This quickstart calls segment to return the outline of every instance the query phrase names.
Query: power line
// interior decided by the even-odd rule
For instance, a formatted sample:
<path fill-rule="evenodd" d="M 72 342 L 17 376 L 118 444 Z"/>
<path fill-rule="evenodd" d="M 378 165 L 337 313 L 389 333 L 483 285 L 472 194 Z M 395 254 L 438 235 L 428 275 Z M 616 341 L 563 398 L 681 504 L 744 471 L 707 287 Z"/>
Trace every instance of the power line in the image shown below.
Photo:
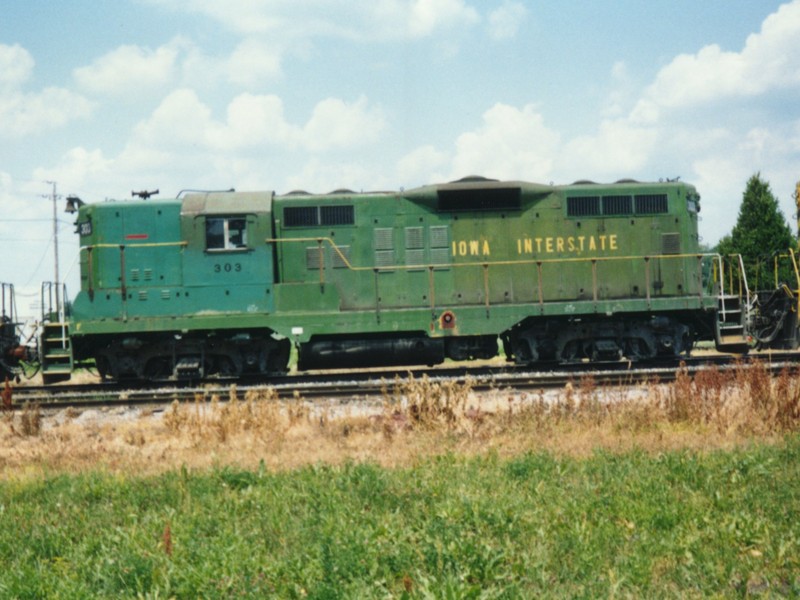
<path fill-rule="evenodd" d="M 31 274 L 28 280 L 23 287 L 27 287 L 31 282 L 36 275 L 37 275 L 38 271 L 42 264 L 52 242 L 52 239 L 50 239 L 44 249 L 37 265 L 35 269 L 30 272 Z"/>
<path fill-rule="evenodd" d="M 19 218 L 15 219 L 11 218 L 3 218 L 3 222 L 51 222 L 51 219 L 47 218 Z"/>
<path fill-rule="evenodd" d="M 11 219 L 3 218 L 1 224 L 7 222 L 43 222 L 52 223 L 53 221 L 52 217 L 48 218 L 23 218 Z M 73 225 L 75 223 L 69 219 L 61 218 L 56 218 L 59 226 Z M 42 196 L 47 198 L 48 196 Z"/>

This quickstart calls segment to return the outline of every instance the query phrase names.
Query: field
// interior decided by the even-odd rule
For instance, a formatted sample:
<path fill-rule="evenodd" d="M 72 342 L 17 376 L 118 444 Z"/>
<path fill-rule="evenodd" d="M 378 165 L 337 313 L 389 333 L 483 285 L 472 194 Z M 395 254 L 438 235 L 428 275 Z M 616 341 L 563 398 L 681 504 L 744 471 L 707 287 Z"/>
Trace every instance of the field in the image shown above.
<path fill-rule="evenodd" d="M 317 410 L 302 401 L 276 402 L 270 391 L 207 401 L 170 408 L 165 414 L 107 415 L 68 413 L 49 418 L 33 408 L 0 420 L 0 558 L 0 597 L 437 597 L 793 597 L 800 594 L 800 434 L 800 380 L 791 372 L 772 380 L 765 368 L 679 376 L 675 384 L 642 386 L 635 394 L 597 387 L 586 378 L 554 395 L 517 396 L 501 390 L 478 398 L 467 385 L 434 383 L 426 379 L 388 386 L 384 402 L 372 412 Z"/>

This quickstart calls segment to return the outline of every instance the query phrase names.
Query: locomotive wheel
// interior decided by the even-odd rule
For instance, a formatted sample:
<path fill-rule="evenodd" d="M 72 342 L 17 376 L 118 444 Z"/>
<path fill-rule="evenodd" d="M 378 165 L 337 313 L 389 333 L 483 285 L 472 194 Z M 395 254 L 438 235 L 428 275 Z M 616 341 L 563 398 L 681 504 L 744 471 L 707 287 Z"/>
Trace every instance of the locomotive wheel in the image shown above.
<path fill-rule="evenodd" d="M 535 362 L 538 357 L 534 352 L 528 340 L 526 339 L 519 339 L 514 341 L 513 346 L 513 355 L 517 364 L 529 364 Z"/>
<path fill-rule="evenodd" d="M 273 374 L 285 374 L 288 370 L 288 366 L 290 355 L 291 345 L 288 339 L 278 341 L 276 348 L 272 349 L 269 353 L 267 361 L 267 372 Z"/>
<path fill-rule="evenodd" d="M 105 379 L 110 376 L 110 367 L 109 362 L 106 356 L 102 355 L 95 356 L 95 362 L 96 368 L 101 379 Z"/>
<path fill-rule="evenodd" d="M 641 360 L 653 358 L 656 354 L 655 350 L 652 344 L 648 343 L 650 341 L 639 337 L 634 337 L 626 339 L 624 355 L 631 360 Z"/>
<path fill-rule="evenodd" d="M 558 354 L 557 356 L 558 360 L 565 362 L 574 362 L 580 359 L 579 352 L 579 342 L 576 340 L 571 340 L 566 343 Z"/>
<path fill-rule="evenodd" d="M 152 380 L 168 379 L 172 374 L 169 362 L 166 358 L 159 357 L 149 360 L 147 363 L 144 370 L 145 379 Z"/>
<path fill-rule="evenodd" d="M 217 361 L 217 370 L 220 376 L 225 377 L 232 377 L 240 375 L 240 371 L 236 367 L 236 366 L 231 358 L 227 356 L 221 356 Z"/>

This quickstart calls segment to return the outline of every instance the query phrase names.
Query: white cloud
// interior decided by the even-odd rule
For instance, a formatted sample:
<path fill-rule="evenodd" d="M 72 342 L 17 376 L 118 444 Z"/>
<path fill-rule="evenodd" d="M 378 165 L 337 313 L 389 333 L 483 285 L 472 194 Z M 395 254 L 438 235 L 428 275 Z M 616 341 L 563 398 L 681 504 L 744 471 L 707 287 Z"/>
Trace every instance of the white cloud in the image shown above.
<path fill-rule="evenodd" d="M 106 182 L 109 171 L 113 165 L 113 161 L 104 157 L 100 149 L 88 150 L 82 147 L 76 147 L 67 151 L 56 166 L 51 168 L 39 168 L 34 171 L 33 178 L 38 181 L 57 181 L 60 189 L 68 194 L 75 190 L 82 189 L 89 185 L 93 185 L 99 179 Z"/>
<path fill-rule="evenodd" d="M 0 44 L 0 86 L 16 87 L 20 86 L 28 80 L 33 70 L 35 62 L 33 58 L 27 50 L 18 45 L 11 46 Z"/>
<path fill-rule="evenodd" d="M 14 218 L 21 218 L 32 216 L 39 207 L 34 203 L 30 201 L 22 200 L 18 184 L 9 173 L 0 171 L 0 205 L 2 205 L 6 215 L 10 215 Z M 3 219 L 0 223 L 0 229 L 5 234 L 10 234 L 14 232 L 19 232 L 19 223 L 11 220 Z M 44 185 L 39 185 L 40 189 L 43 189 Z"/>
<path fill-rule="evenodd" d="M 792 198 L 795 183 L 798 179 L 797 160 L 800 156 L 800 142 L 797 137 L 800 130 L 800 120 L 778 129 L 761 125 L 739 129 L 716 127 L 706 131 L 682 132 L 683 145 L 691 143 L 692 152 L 687 156 L 688 164 L 684 177 L 695 184 L 703 197 L 701 219 L 701 229 L 708 243 L 715 243 L 734 226 L 746 183 L 750 176 L 759 171 L 769 183 L 780 203 L 783 214 L 789 217 L 790 226 L 794 227 L 794 221 L 791 217 L 797 211 Z"/>
<path fill-rule="evenodd" d="M 152 4 L 180 14 L 200 14 L 218 23 L 242 39 L 228 57 L 205 54 L 196 47 L 187 47 L 183 65 L 183 84 L 200 88 L 222 81 L 248 88 L 276 79 L 283 74 L 282 64 L 287 52 L 306 57 L 319 40 L 387 44 L 403 40 L 416 40 L 435 36 L 441 55 L 451 57 L 458 54 L 460 32 L 482 20 L 480 14 L 463 0 L 309 0 L 302 2 L 283 0 L 232 0 L 222 3 L 217 0 L 147 0 Z M 175 51 L 175 43 L 153 52 L 134 47 L 125 47 L 75 72 L 83 85 L 93 85 L 106 90 L 124 87 L 113 77 L 124 78 L 126 62 L 154 68 L 167 49 Z M 514 12 L 517 4 L 511 3 L 508 10 Z M 495 20 L 504 18 L 502 9 Z M 453 32 L 454 36 L 446 36 L 443 32 Z M 498 23 L 495 28 L 505 26 Z"/>
<path fill-rule="evenodd" d="M 134 45 L 123 45 L 96 59 L 89 65 L 73 69 L 73 77 L 78 86 L 90 93 L 131 98 L 137 100 L 143 91 L 159 91 L 170 85 L 187 85 L 200 88 L 218 86 L 221 82 L 232 83 L 246 87 L 262 83 L 280 75 L 283 50 L 279 42 L 272 40 L 267 42 L 254 38 L 248 38 L 241 41 L 228 56 L 210 55 L 184 37 L 178 36 L 166 44 L 155 49 Z"/>
<path fill-rule="evenodd" d="M 527 10 L 523 4 L 519 2 L 506 1 L 503 5 L 489 14 L 489 31 L 492 38 L 498 40 L 510 39 L 514 37 L 527 14 Z"/>
<path fill-rule="evenodd" d="M 596 134 L 580 136 L 567 142 L 559 164 L 569 167 L 573 172 L 579 172 L 581 178 L 587 177 L 603 179 L 623 177 L 641 169 L 651 158 L 659 137 L 658 129 L 637 126 L 624 119 L 602 121 Z"/>
<path fill-rule="evenodd" d="M 315 106 L 307 123 L 301 126 L 289 123 L 285 118 L 282 101 L 277 96 L 244 94 L 235 97 L 228 105 L 225 121 L 215 120 L 210 108 L 202 102 L 194 91 L 182 88 L 169 95 L 148 119 L 138 124 L 134 132 L 134 145 L 166 149 L 187 147 L 210 152 L 235 152 L 249 149 L 281 146 L 284 150 L 301 149 L 311 152 L 320 152 L 332 149 L 353 148 L 375 141 L 384 128 L 384 118 L 380 110 L 369 106 L 365 96 L 352 103 L 333 98 L 322 100 Z"/>
<path fill-rule="evenodd" d="M 266 79 L 272 79 L 281 74 L 281 62 L 282 54 L 281 50 L 255 39 L 248 39 L 239 44 L 228 60 L 227 69 L 228 77 L 234 84 L 251 85 L 259 83 Z"/>
<path fill-rule="evenodd" d="M 37 93 L 27 94 L 17 91 L 11 92 L 0 96 L 0 134 L 16 137 L 40 133 L 62 126 L 73 120 L 87 117 L 91 112 L 92 106 L 90 102 L 81 96 L 62 88 L 50 87 Z"/>
<path fill-rule="evenodd" d="M 374 180 L 374 174 L 362 164 L 343 160 L 321 160 L 317 157 L 311 157 L 298 172 L 287 177 L 287 189 L 282 191 L 289 191 L 295 189 L 300 189 L 315 193 L 327 193 L 336 189 L 352 189 L 356 191 L 361 191 L 363 182 Z"/>
<path fill-rule="evenodd" d="M 278 189 L 284 191 L 296 186 L 320 191 L 349 186 L 359 189 L 367 182 L 375 183 L 375 170 L 354 154 L 365 144 L 374 143 L 385 127 L 382 111 L 374 107 L 363 97 L 351 102 L 330 98 L 318 102 L 304 122 L 294 123 L 287 119 L 281 99 L 273 95 L 240 94 L 231 100 L 221 119 L 193 90 L 185 88 L 171 92 L 150 115 L 135 126 L 127 144 L 119 154 L 107 161 L 102 154 L 86 157 L 86 162 L 99 167 L 92 177 L 94 189 L 106 194 L 130 187 L 158 187 L 170 194 L 184 187 L 220 189 L 234 185 L 239 189 Z M 68 171 L 76 161 L 64 158 L 60 167 Z M 52 176 L 67 180 L 58 173 Z"/>
<path fill-rule="evenodd" d="M 30 53 L 19 45 L 9 46 L 0 44 L 0 135 L 16 138 L 39 133 L 62 126 L 72 120 L 89 116 L 92 107 L 88 100 L 63 88 L 49 87 L 35 93 L 25 93 L 21 87 L 32 77 L 35 62 Z"/>
<path fill-rule="evenodd" d="M 140 90 L 160 87 L 174 80 L 178 48 L 174 43 L 154 50 L 133 45 L 123 45 L 95 60 L 91 65 L 74 69 L 73 74 L 76 81 L 82 88 L 94 93 L 125 96 L 135 96 Z"/>
<path fill-rule="evenodd" d="M 303 129 L 303 145 L 314 152 L 338 148 L 353 148 L 371 143 L 378 139 L 384 128 L 384 117 L 381 110 L 369 107 L 366 97 L 362 96 L 355 103 L 349 104 L 339 99 L 331 98 L 323 100 L 316 105 L 310 119 Z"/>
<path fill-rule="evenodd" d="M 146 145 L 154 147 L 179 147 L 189 145 L 201 146 L 206 144 L 205 140 L 209 137 L 210 129 L 215 126 L 211 119 L 211 110 L 199 100 L 195 92 L 189 89 L 181 89 L 173 92 L 165 98 L 148 119 L 139 123 L 134 130 L 134 140 Z"/>
<path fill-rule="evenodd" d="M 696 185 L 705 198 L 701 228 L 708 241 L 714 243 L 733 226 L 745 181 L 756 171 L 776 176 L 776 191 L 798 177 L 783 166 L 800 158 L 800 151 L 791 134 L 791 124 L 766 113 L 777 107 L 776 93 L 800 85 L 800 0 L 782 6 L 765 19 L 759 32 L 750 35 L 740 51 L 725 51 L 717 45 L 708 45 L 696 53 L 677 56 L 656 74 L 649 86 L 636 93 L 625 63 L 616 63 L 612 69 L 612 88 L 603 111 L 604 117 L 595 130 L 572 138 L 558 155 L 557 172 L 563 179 L 588 178 L 604 181 L 630 176 L 645 179 L 680 176 Z M 743 102 L 746 98 L 761 97 L 772 100 L 764 104 Z M 786 115 L 796 119 L 796 111 L 784 103 Z"/>
<path fill-rule="evenodd" d="M 800 1 L 796 0 L 780 7 L 777 11 L 766 18 L 759 33 L 750 34 L 741 52 L 724 51 L 716 44 L 708 45 L 695 54 L 681 54 L 661 70 L 632 114 L 633 118 L 641 122 L 652 122 L 661 117 L 661 109 L 697 106 L 702 104 L 727 98 L 760 95 L 770 90 L 797 86 L 800 82 Z"/>
<path fill-rule="evenodd" d="M 443 181 L 446 177 L 443 172 L 450 162 L 450 156 L 430 145 L 425 145 L 414 150 L 400 159 L 397 165 L 398 180 L 404 183 L 407 187 L 426 184 L 436 181 Z"/>
<path fill-rule="evenodd" d="M 283 7 L 292 5 L 280 0 L 228 0 L 224 3 L 216 0 L 152 0 L 152 3 L 161 5 L 177 11 L 203 14 L 221 23 L 232 30 L 244 34 L 257 34 L 266 33 L 278 29 L 286 22 L 278 15 Z"/>
<path fill-rule="evenodd" d="M 749 161 L 742 156 L 729 154 L 725 155 L 716 154 L 699 158 L 693 162 L 692 182 L 697 188 L 704 199 L 715 198 L 714 203 L 702 200 L 700 216 L 704 237 L 703 242 L 713 245 L 717 243 L 721 237 L 730 232 L 735 223 L 747 180 L 752 173 Z"/>
<path fill-rule="evenodd" d="M 427 36 L 440 27 L 451 27 L 463 24 L 467 25 L 477 22 L 479 18 L 476 10 L 466 6 L 463 0 L 415 0 L 410 3 L 400 3 L 400 11 L 406 13 L 401 23 L 405 22 L 407 31 L 412 37 Z"/>
<path fill-rule="evenodd" d="M 560 135 L 546 125 L 543 118 L 534 105 L 529 105 L 519 108 L 501 103 L 497 103 L 482 114 L 482 124 L 473 130 L 462 133 L 455 139 L 452 153 L 442 151 L 430 145 L 421 146 L 408 153 L 398 161 L 396 169 L 398 179 L 409 186 L 455 180 L 472 174 L 499 179 L 519 179 L 532 181 L 547 182 L 551 180 L 562 144 Z"/>
<path fill-rule="evenodd" d="M 560 143 L 560 136 L 544 124 L 543 118 L 531 104 L 520 109 L 499 102 L 483 114 L 483 126 L 476 130 L 462 134 L 456 141 L 456 151 L 453 163 L 453 178 L 476 174 L 494 178 L 525 179 L 547 181 L 551 177 L 554 162 L 553 158 Z"/>
<path fill-rule="evenodd" d="M 227 126 L 218 128 L 219 133 L 224 137 L 217 140 L 217 145 L 226 146 L 231 148 L 263 145 L 267 144 L 278 145 L 293 145 L 300 135 L 299 129 L 286 121 L 282 102 L 279 97 L 272 95 L 261 96 L 248 94 L 243 94 L 233 99 L 227 110 Z"/>
<path fill-rule="evenodd" d="M 212 0 L 143 0 L 148 4 L 159 7 L 164 10 L 179 13 L 204 15 L 217 21 L 232 30 L 242 33 L 263 33 L 275 27 L 275 23 L 266 16 L 272 0 L 229 0 L 223 3 Z"/>
<path fill-rule="evenodd" d="M 364 40 L 408 38 L 428 36 L 441 29 L 457 28 L 477 23 L 480 19 L 478 11 L 466 4 L 465 0 L 308 0 L 301 3 L 284 0 L 230 0 L 224 3 L 213 0 L 150 0 L 150 3 L 175 11 L 201 14 L 217 21 L 236 33 L 249 36 L 268 34 L 294 39 L 326 35 Z"/>
<path fill-rule="evenodd" d="M 638 90 L 634 90 L 627 64 L 622 61 L 618 61 L 613 64 L 611 71 L 611 80 L 612 88 L 602 109 L 602 113 L 605 118 L 618 118 L 627 113 L 630 108 L 630 104 Z"/>

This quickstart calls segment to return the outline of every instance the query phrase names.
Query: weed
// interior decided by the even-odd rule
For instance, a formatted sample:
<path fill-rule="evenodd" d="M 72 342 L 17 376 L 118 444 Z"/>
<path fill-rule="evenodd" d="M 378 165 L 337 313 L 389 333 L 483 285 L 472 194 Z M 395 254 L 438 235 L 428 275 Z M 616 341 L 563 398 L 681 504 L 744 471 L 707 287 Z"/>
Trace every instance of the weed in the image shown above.
<path fill-rule="evenodd" d="M 174 400 L 169 409 L 165 411 L 163 422 L 169 431 L 174 433 L 178 433 L 183 430 L 188 419 L 187 413 L 181 409 L 180 401 Z M 198 397 L 196 396 L 194 401 L 198 402 Z"/>
<path fill-rule="evenodd" d="M 140 431 L 134 430 L 130 430 L 125 433 L 124 439 L 126 443 L 133 446 L 142 447 L 145 445 L 146 441 L 144 434 Z"/>
<path fill-rule="evenodd" d="M 694 383 L 688 372 L 685 363 L 682 363 L 677 371 L 675 380 L 668 390 L 664 398 L 665 402 L 664 408 L 667 419 L 674 422 L 695 420 L 698 416 Z"/>
<path fill-rule="evenodd" d="M 584 377 L 558 390 L 523 393 L 498 389 L 475 394 L 472 381 L 439 381 L 427 376 L 385 383 L 382 405 L 359 404 L 346 411 L 332 403 L 327 407 L 307 402 L 299 393 L 283 401 L 272 388 L 242 391 L 233 386 L 222 395 L 199 393 L 190 404 L 173 403 L 163 415 L 137 419 L 121 427 L 102 426 L 87 419 L 67 418 L 45 428 L 37 406 L 0 416 L 0 466 L 6 474 L 23 471 L 32 465 L 81 469 L 101 463 L 114 469 L 156 472 L 184 463 L 197 467 L 219 464 L 256 464 L 263 459 L 270 470 L 317 463 L 340 464 L 350 460 L 375 460 L 385 465 L 410 464 L 422 456 L 452 452 L 475 454 L 497 451 L 503 455 L 548 450 L 580 456 L 590 455 L 598 448 L 616 451 L 637 447 L 657 452 L 678 447 L 728 447 L 749 442 L 754 436 L 771 439 L 800 430 L 800 378 L 794 369 L 772 378 L 763 363 L 729 369 L 710 369 L 693 375 L 682 365 L 674 382 L 665 384 L 656 380 L 637 386 L 598 386 L 593 377 Z M 23 436 L 26 444 L 14 443 Z"/>
<path fill-rule="evenodd" d="M 171 526 L 168 521 L 165 525 L 162 535 L 162 544 L 163 550 L 166 555 L 171 557 L 173 553 L 173 546 Z"/>
<path fill-rule="evenodd" d="M 41 412 L 38 404 L 25 403 L 20 419 L 21 433 L 24 437 L 38 436 L 41 431 Z"/>
<path fill-rule="evenodd" d="M 442 428 L 452 431 L 470 429 L 467 404 L 472 390 L 472 382 L 468 379 L 463 383 L 451 380 L 439 382 L 432 380 L 426 375 L 419 379 L 410 377 L 406 380 L 396 379 L 392 395 L 388 405 L 393 415 L 403 415 L 413 428 L 434 429 Z"/>
<path fill-rule="evenodd" d="M 782 431 L 790 431 L 794 429 L 800 421 L 800 384 L 798 384 L 798 378 L 800 375 L 797 370 L 792 371 L 784 368 L 774 385 L 775 407 L 771 417 L 775 426 Z"/>

